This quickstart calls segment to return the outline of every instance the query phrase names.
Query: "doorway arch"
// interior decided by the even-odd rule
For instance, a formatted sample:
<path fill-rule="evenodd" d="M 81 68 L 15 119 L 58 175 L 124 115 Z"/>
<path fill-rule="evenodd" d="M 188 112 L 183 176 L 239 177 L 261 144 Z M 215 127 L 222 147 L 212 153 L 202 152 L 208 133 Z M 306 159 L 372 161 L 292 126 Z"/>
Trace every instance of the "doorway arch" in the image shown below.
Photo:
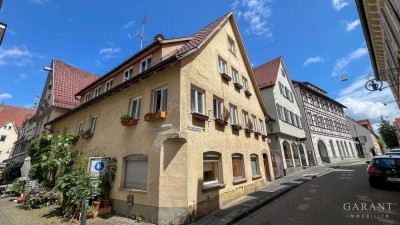
<path fill-rule="evenodd" d="M 320 156 L 322 161 L 325 162 L 330 163 L 328 152 L 325 144 L 322 140 L 319 140 L 318 143 L 318 148 Z"/>

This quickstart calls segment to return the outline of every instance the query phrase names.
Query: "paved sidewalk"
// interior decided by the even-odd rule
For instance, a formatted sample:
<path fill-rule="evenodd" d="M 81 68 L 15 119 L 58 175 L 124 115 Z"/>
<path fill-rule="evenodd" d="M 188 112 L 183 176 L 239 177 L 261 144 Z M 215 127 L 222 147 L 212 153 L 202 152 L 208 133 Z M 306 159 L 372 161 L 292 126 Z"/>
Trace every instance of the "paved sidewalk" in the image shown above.
<path fill-rule="evenodd" d="M 300 185 L 316 177 L 321 176 L 331 171 L 335 168 L 348 165 L 362 161 L 366 161 L 368 159 L 350 159 L 342 162 L 320 166 L 311 167 L 293 174 L 280 178 L 268 183 L 257 191 L 241 198 L 238 200 L 228 205 L 193 223 L 195 225 L 218 225 L 233 224 L 238 221 L 261 208 L 286 193 Z"/>

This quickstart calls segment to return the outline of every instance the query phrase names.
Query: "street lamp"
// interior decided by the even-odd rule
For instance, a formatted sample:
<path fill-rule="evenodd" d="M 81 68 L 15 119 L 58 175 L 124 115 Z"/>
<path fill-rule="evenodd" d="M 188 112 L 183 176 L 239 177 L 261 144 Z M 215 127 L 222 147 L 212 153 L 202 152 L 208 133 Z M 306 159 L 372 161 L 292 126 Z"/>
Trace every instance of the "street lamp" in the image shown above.
<path fill-rule="evenodd" d="M 1 22 L 0 23 L 0 47 L 3 40 L 5 32 L 6 31 L 7 25 Z"/>

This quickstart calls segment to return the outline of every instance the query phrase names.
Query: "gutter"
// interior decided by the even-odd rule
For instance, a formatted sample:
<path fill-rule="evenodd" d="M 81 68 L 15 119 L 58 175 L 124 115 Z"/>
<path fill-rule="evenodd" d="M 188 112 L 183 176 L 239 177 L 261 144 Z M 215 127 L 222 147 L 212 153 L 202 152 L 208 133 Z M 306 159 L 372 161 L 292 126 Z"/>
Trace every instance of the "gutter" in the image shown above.
<path fill-rule="evenodd" d="M 361 24 L 363 32 L 366 42 L 369 52 L 370 58 L 375 75 L 376 79 L 381 80 L 379 76 L 377 64 L 375 60 L 375 53 L 372 45 L 371 34 L 368 25 L 366 15 L 365 13 L 363 0 L 355 0 L 360 19 Z"/>
<path fill-rule="evenodd" d="M 60 116 L 46 123 L 44 126 L 49 125 L 62 119 L 93 104 L 105 98 L 114 94 L 114 93 L 119 91 L 130 86 L 134 83 L 140 82 L 140 81 L 149 77 L 152 72 L 156 72 L 159 69 L 163 68 L 163 67 L 180 59 L 175 55 L 171 57 L 156 65 L 136 76 L 127 81 L 124 82 L 118 85 L 104 93 L 92 99 L 87 102 L 80 105 L 74 108 Z M 78 95 L 76 93 L 75 97 Z"/>

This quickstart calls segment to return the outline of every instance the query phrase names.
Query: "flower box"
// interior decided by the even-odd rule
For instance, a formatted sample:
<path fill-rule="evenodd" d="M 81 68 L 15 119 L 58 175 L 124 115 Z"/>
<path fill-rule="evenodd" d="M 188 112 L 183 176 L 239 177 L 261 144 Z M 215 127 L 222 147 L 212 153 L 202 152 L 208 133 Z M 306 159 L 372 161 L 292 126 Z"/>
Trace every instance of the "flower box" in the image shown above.
<path fill-rule="evenodd" d="M 88 139 L 93 137 L 93 132 L 92 134 L 90 130 L 87 131 L 82 133 L 81 136 L 83 139 Z"/>
<path fill-rule="evenodd" d="M 215 123 L 220 125 L 223 126 L 227 126 L 228 124 L 228 122 L 222 119 L 217 118 L 216 120 L 215 118 Z"/>
<path fill-rule="evenodd" d="M 256 131 L 253 133 L 257 136 L 261 135 L 261 132 L 257 131 Z"/>
<path fill-rule="evenodd" d="M 244 128 L 245 132 L 249 134 L 254 132 L 253 131 L 253 130 L 249 128 Z"/>
<path fill-rule="evenodd" d="M 164 111 L 160 111 L 156 113 L 149 113 L 145 114 L 144 119 L 146 121 L 154 121 L 162 119 L 165 119 L 166 117 L 166 112 Z"/>
<path fill-rule="evenodd" d="M 246 96 L 250 97 L 252 94 L 249 90 L 246 90 L 244 91 Z"/>
<path fill-rule="evenodd" d="M 229 80 L 230 82 L 232 78 L 227 74 L 224 72 L 222 73 L 220 73 L 222 78 L 225 80 L 229 82 Z"/>
<path fill-rule="evenodd" d="M 262 134 L 262 138 L 267 138 L 267 135 L 266 134 Z"/>
<path fill-rule="evenodd" d="M 238 89 L 242 89 L 243 87 L 240 83 L 236 82 L 235 81 L 234 86 Z"/>
<path fill-rule="evenodd" d="M 121 125 L 124 126 L 132 126 L 137 125 L 137 124 L 139 120 L 140 119 L 133 119 L 129 120 L 121 121 Z"/>
<path fill-rule="evenodd" d="M 205 115 L 199 113 L 193 112 L 192 111 L 192 116 L 195 120 L 196 119 L 204 121 L 208 121 L 209 117 Z"/>
<path fill-rule="evenodd" d="M 242 126 L 238 124 L 234 124 L 230 126 L 232 126 L 232 129 L 237 130 L 242 130 Z"/>

